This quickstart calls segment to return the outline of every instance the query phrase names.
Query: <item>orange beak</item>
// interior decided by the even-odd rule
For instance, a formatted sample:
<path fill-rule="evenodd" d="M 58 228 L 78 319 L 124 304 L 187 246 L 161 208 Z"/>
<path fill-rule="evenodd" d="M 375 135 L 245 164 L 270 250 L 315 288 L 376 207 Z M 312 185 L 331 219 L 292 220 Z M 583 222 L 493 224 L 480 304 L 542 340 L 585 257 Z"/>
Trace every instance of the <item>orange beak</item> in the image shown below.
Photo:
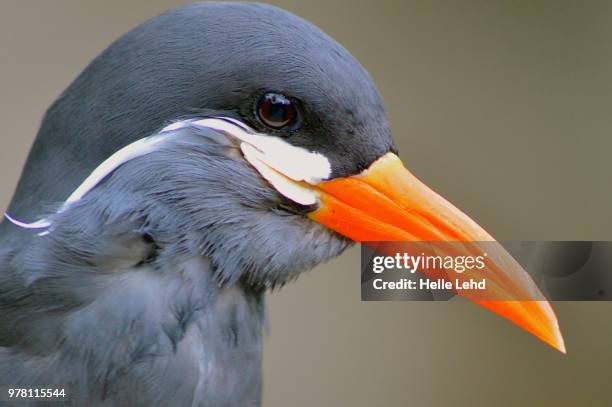
<path fill-rule="evenodd" d="M 457 208 L 429 188 L 408 171 L 396 155 L 390 152 L 373 163 L 367 171 L 360 175 L 323 182 L 317 185 L 320 195 L 320 207 L 308 215 L 313 220 L 357 242 L 388 241 L 460 241 L 465 250 L 472 253 L 483 252 L 479 242 L 486 242 L 489 254 L 489 281 L 486 290 L 490 296 L 485 293 L 475 296 L 468 291 L 464 296 L 481 306 L 513 322 L 561 352 L 565 353 L 564 342 L 554 312 L 531 278 L 503 247 L 481 227 Z"/>

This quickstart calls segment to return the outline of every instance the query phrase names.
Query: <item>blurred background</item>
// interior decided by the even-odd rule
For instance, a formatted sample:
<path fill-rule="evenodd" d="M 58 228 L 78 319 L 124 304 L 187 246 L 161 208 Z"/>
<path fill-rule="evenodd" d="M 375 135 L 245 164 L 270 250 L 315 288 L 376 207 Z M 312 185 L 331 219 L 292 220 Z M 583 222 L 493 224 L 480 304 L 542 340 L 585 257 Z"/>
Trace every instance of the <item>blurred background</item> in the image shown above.
<path fill-rule="evenodd" d="M 465 211 L 500 240 L 612 240 L 612 163 L 608 160 L 612 149 L 612 3 L 605 1 L 308 1 L 268 1 L 310 20 L 344 45 L 370 71 L 386 102 L 396 140 L 405 164 L 420 178 Z M 271 330 L 265 342 L 265 406 L 399 406 L 612 405 L 612 303 L 555 303 L 569 353 L 564 357 L 507 322 L 463 301 L 361 303 L 358 247 L 269 296 Z M 95 56 L 121 34 L 146 19 L 185 2 L 167 0 L 113 1 L 35 1 L 1 0 L 0 15 L 0 209 L 7 207 L 44 110 Z"/>

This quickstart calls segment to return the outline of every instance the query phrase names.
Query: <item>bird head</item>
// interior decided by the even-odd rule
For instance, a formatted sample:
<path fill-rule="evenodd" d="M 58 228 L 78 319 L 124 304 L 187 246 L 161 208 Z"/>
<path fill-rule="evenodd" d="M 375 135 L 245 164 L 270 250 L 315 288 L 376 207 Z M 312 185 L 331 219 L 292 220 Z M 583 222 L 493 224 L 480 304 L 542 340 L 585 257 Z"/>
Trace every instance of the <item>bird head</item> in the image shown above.
<path fill-rule="evenodd" d="M 189 5 L 151 19 L 123 36 L 96 58 L 49 109 L 34 145 L 9 212 L 20 219 L 32 219 L 44 212 L 49 202 L 62 202 L 44 220 L 20 226 L 43 229 L 40 238 L 66 237 L 90 223 L 101 229 L 109 219 L 141 219 L 140 227 L 166 252 L 209 256 L 222 283 L 229 284 L 240 279 L 260 288 L 281 285 L 305 270 L 340 253 L 352 241 L 495 241 L 483 228 L 412 175 L 398 157 L 381 96 L 366 70 L 339 44 L 309 22 L 278 8 L 253 4 L 209 3 Z M 517 323 L 551 345 L 564 349 L 554 313 L 546 301 L 480 302 L 485 307 Z M 497 265 L 498 273 L 520 282 L 504 288 L 519 296 L 538 289 L 515 261 L 503 250 Z M 103 220 L 87 223 L 93 213 Z"/>

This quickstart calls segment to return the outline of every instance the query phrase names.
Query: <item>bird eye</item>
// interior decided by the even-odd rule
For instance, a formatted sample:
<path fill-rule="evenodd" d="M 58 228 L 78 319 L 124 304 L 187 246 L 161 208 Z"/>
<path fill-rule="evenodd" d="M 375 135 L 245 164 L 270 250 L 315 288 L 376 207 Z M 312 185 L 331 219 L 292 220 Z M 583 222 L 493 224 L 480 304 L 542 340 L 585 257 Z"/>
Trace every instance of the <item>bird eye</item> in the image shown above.
<path fill-rule="evenodd" d="M 276 93 L 267 93 L 260 98 L 257 105 L 257 113 L 259 118 L 263 124 L 274 129 L 280 129 L 293 124 L 297 118 L 297 111 L 294 103 L 284 95 Z"/>

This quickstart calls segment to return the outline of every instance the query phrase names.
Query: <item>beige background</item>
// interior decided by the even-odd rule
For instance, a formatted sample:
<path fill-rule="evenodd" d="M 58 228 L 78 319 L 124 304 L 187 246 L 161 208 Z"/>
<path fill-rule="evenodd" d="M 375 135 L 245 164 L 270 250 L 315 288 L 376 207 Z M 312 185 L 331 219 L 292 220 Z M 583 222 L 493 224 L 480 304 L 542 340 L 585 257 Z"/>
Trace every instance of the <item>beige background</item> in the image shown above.
<path fill-rule="evenodd" d="M 272 1 L 314 22 L 346 46 L 369 69 L 385 99 L 403 160 L 416 174 L 480 222 L 500 239 L 612 239 L 612 217 L 608 212 L 612 201 L 610 152 L 612 99 L 612 2 L 519 1 L 395 1 Z M 556 303 L 570 354 L 562 356 L 502 320 L 464 302 L 436 303 L 361 303 L 359 299 L 359 253 L 356 248 L 270 296 L 271 330 L 265 349 L 265 406 L 545 405 L 612 405 L 612 304 Z M 95 54 L 130 27 L 182 1 L 0 1 L 0 207 L 8 204 L 43 111 Z"/>

